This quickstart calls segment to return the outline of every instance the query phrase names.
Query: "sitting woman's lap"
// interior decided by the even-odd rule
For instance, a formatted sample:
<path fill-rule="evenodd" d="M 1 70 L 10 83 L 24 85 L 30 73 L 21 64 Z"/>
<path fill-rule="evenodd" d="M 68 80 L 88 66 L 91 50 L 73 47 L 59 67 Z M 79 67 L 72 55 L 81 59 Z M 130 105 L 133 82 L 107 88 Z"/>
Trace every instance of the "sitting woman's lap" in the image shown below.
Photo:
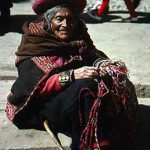
<path fill-rule="evenodd" d="M 45 105 L 44 109 L 42 110 L 41 111 L 41 115 L 46 119 L 50 121 L 48 122 L 53 122 L 53 124 L 56 124 L 56 127 L 62 125 L 63 121 L 69 118 L 71 113 L 75 113 L 74 112 L 78 114 L 79 105 L 80 93 L 81 91 L 85 89 L 85 90 L 84 94 L 86 98 L 89 95 L 86 93 L 90 92 L 97 93 L 97 82 L 91 79 L 81 79 L 83 80 L 78 80 L 74 81 L 71 85 L 59 93 L 53 96 L 48 96 L 43 98 L 43 101 L 45 101 L 44 105 Z M 88 103 L 88 102 L 89 101 L 85 102 Z"/>

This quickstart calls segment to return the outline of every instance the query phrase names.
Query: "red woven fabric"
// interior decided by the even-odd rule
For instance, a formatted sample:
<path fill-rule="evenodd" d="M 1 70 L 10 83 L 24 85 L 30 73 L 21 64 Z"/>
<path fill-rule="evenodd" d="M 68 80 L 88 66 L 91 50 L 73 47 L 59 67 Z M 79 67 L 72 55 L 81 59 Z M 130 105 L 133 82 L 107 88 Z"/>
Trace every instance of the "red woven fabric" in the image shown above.
<path fill-rule="evenodd" d="M 32 8 L 36 14 L 40 15 L 46 11 L 47 10 L 53 7 L 54 6 L 58 5 L 59 4 L 68 4 L 74 7 L 75 9 L 76 7 L 77 12 L 81 13 L 81 11 L 82 13 L 86 5 L 86 0 L 35 0 L 35 1 L 32 6 Z"/>
<path fill-rule="evenodd" d="M 55 93 L 60 91 L 61 90 L 61 86 L 58 79 L 59 78 L 59 74 L 56 74 L 54 75 L 47 80 L 46 83 L 43 84 L 45 84 L 43 88 L 40 92 L 40 95 L 50 95 L 51 93 Z"/>

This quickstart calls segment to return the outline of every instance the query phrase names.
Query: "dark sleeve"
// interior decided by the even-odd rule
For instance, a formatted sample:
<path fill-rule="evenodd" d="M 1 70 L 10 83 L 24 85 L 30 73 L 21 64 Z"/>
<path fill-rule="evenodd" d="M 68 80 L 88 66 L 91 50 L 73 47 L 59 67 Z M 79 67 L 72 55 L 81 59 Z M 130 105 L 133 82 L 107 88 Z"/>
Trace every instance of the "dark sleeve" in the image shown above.
<path fill-rule="evenodd" d="M 102 51 L 97 49 L 93 43 L 93 42 L 88 32 L 87 33 L 87 29 L 86 28 L 85 36 L 85 40 L 87 44 L 88 49 L 90 49 L 91 53 L 92 56 L 93 54 L 93 57 L 97 58 L 101 57 L 108 58 L 108 56 Z"/>
<path fill-rule="evenodd" d="M 92 65 L 98 58 L 100 62 L 100 60 L 109 59 L 107 55 L 103 52 L 102 51 L 97 49 L 94 45 L 92 39 L 90 37 L 89 33 L 87 31 L 87 27 L 85 31 L 84 39 L 87 44 L 87 50 L 85 58 L 87 60 L 85 60 L 88 64 L 86 65 Z"/>
<path fill-rule="evenodd" d="M 36 84 L 37 84 L 44 74 L 44 72 L 37 67 L 34 63 L 34 62 L 29 59 L 27 60 L 26 60 L 19 64 L 18 69 L 18 76 L 16 80 L 12 86 L 11 91 L 12 95 L 8 98 L 10 103 L 15 104 L 13 105 L 17 105 L 23 102 L 24 102 L 24 101 L 30 94 Z"/>

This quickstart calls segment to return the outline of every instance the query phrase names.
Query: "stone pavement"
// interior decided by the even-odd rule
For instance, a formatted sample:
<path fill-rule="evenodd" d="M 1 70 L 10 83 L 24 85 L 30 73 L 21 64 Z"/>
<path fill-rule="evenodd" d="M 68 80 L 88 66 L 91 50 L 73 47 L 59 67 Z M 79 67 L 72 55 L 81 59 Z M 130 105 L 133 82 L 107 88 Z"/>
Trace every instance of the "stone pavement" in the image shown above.
<path fill-rule="evenodd" d="M 128 16 L 128 13 L 122 1 L 112 0 L 110 4 L 110 13 L 106 19 L 103 23 L 99 23 L 95 22 L 89 18 L 86 14 L 86 8 L 85 11 L 84 18 L 87 24 L 88 29 L 96 47 L 104 51 L 110 58 L 115 59 L 120 59 L 124 61 L 127 66 L 129 70 L 129 75 L 131 80 L 135 85 L 139 101 L 143 128 L 143 137 L 144 145 L 145 147 L 140 150 L 149 150 L 150 146 L 148 141 L 150 133 L 150 117 L 148 117 L 150 113 L 150 80 L 149 76 L 150 72 L 149 66 L 150 66 L 150 25 L 150 0 L 143 0 L 137 10 L 140 19 L 140 23 L 122 23 L 120 17 Z M 28 0 L 24 1 L 22 0 L 22 2 L 14 3 L 14 7 L 11 9 L 12 15 L 12 22 L 10 26 L 4 27 L 0 26 L 0 53 L 1 51 L 0 60 L 0 134 L 0 150 L 4 150 L 8 149 L 15 150 L 24 149 L 29 150 L 41 150 L 56 149 L 54 142 L 50 138 L 48 134 L 44 132 L 32 130 L 19 130 L 8 121 L 5 115 L 4 109 L 5 109 L 6 98 L 15 79 L 17 75 L 16 69 L 14 65 L 15 56 L 14 54 L 21 39 L 21 34 L 22 32 L 21 27 L 24 21 L 26 21 L 35 18 L 35 16 L 31 8 L 32 1 Z M 61 134 L 60 133 L 62 144 L 68 148 L 71 139 Z M 90 5 L 96 0 L 88 0 L 88 5 Z"/>

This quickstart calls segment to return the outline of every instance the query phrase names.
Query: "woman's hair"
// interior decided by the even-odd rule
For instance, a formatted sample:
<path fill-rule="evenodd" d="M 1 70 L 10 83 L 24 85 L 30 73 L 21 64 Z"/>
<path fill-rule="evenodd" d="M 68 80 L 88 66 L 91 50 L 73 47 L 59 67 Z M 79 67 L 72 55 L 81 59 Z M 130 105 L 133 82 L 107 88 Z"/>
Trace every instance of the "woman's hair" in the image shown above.
<path fill-rule="evenodd" d="M 43 15 L 45 21 L 45 25 L 44 29 L 48 32 L 51 33 L 51 28 L 50 24 L 51 20 L 56 13 L 63 7 L 71 9 L 74 15 L 74 19 L 77 20 L 79 19 L 79 13 L 76 12 L 76 11 L 72 6 L 64 4 L 59 5 L 55 6 L 50 9 L 47 10 Z"/>

